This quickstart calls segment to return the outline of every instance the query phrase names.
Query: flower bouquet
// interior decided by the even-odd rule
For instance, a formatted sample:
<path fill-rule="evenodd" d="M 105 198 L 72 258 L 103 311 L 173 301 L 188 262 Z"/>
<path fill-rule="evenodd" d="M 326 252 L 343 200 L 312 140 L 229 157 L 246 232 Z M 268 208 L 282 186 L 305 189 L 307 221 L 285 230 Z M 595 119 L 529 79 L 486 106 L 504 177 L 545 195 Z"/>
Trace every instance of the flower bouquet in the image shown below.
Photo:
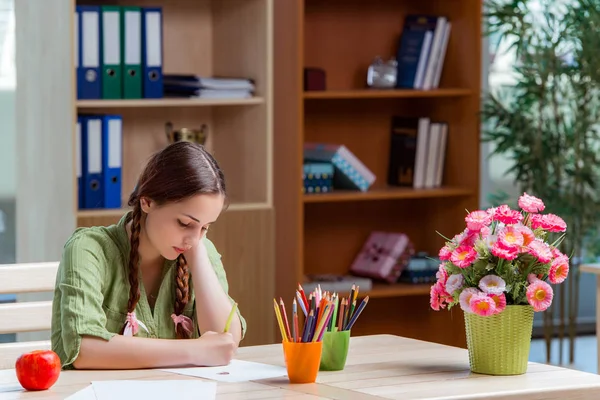
<path fill-rule="evenodd" d="M 564 234 L 549 243 L 550 233 L 566 232 L 566 225 L 562 218 L 553 214 L 542 214 L 545 206 L 542 200 L 525 193 L 518 200 L 519 210 L 515 210 L 506 205 L 484 210 L 471 211 L 466 217 L 466 229 L 445 244 L 439 252 L 440 264 L 436 282 L 431 288 L 430 305 L 434 310 L 449 309 L 458 304 L 464 313 L 470 364 L 472 372 L 496 375 L 511 375 L 526 373 L 533 323 L 533 314 L 547 309 L 552 304 L 553 290 L 549 283 L 560 284 L 566 279 L 569 271 L 569 259 L 556 248 L 564 238 Z"/>

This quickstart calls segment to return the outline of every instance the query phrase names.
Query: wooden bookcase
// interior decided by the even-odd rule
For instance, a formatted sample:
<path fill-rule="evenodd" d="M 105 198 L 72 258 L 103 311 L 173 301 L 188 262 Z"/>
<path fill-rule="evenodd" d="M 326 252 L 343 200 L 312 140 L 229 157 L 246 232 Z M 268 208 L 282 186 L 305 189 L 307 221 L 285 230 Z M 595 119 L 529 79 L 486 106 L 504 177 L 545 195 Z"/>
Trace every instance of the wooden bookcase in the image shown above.
<path fill-rule="evenodd" d="M 75 4 L 147 6 L 161 6 L 163 13 L 163 72 L 254 79 L 256 87 L 255 96 L 249 99 L 190 99 L 74 100 L 75 113 L 120 114 L 123 120 L 122 204 L 126 205 L 129 196 L 148 157 L 168 144 L 164 123 L 170 120 L 175 128 L 199 128 L 203 123 L 209 127 L 207 146 L 225 171 L 230 205 L 211 229 L 209 236 L 221 254 L 228 277 L 231 295 L 239 302 L 241 311 L 247 320 L 249 329 L 243 345 L 270 343 L 274 340 L 272 300 L 274 289 L 274 255 L 272 173 L 272 80 L 273 0 L 139 0 L 93 1 L 73 1 L 73 13 Z M 108 225 L 117 222 L 127 209 L 77 210 L 77 179 L 73 169 L 73 193 L 77 226 Z"/>
<path fill-rule="evenodd" d="M 297 284 L 309 273 L 345 273 L 372 230 L 401 231 L 409 235 L 417 251 L 426 251 L 435 256 L 444 242 L 435 231 L 451 236 L 463 230 L 466 211 L 479 207 L 480 134 L 478 114 L 480 102 L 482 15 L 480 1 L 342 0 L 278 0 L 275 4 L 275 205 L 278 212 L 276 223 L 277 295 L 291 300 Z M 404 19 L 407 14 L 445 15 L 453 24 L 439 89 L 431 90 L 373 90 L 366 88 L 366 72 L 375 55 L 387 59 L 395 54 Z M 462 313 L 458 307 L 451 311 L 435 312 L 429 306 L 429 285 L 389 284 L 376 283 L 369 293 L 371 300 L 353 330 L 353 335 L 389 333 L 457 346 L 466 346 Z M 386 186 L 386 180 L 392 115 L 427 117 L 448 123 L 448 141 L 442 188 L 418 190 Z M 336 190 L 329 194 L 303 195 L 301 188 L 303 144 L 308 141 L 344 144 L 378 177 L 374 185 L 367 193 Z M 327 91 L 303 92 L 303 70 L 305 66 L 325 69 Z"/>

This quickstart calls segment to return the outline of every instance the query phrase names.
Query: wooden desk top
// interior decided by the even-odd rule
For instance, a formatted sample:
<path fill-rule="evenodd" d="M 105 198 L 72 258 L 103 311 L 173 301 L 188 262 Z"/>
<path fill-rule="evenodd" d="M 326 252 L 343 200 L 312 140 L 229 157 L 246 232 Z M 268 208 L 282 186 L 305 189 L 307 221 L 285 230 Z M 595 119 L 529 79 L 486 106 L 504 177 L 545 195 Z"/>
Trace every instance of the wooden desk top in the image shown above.
<path fill-rule="evenodd" d="M 600 399 L 600 376 L 593 374 L 542 364 L 530 363 L 526 374 L 517 376 L 490 376 L 474 374 L 469 371 L 467 350 L 389 335 L 352 337 L 346 370 L 337 372 L 320 372 L 316 384 L 290 385 L 285 377 L 252 382 L 234 383 L 217 383 L 217 396 L 218 400 L 257 399 L 312 400 L 323 399 L 356 400 L 381 399 L 547 399 Z M 47 391 L 39 392 L 16 391 L 0 393 L 0 399 L 62 399 L 88 385 L 93 380 L 138 379 L 199 379 L 153 370 L 129 370 L 125 371 L 66 371 L 62 373 L 57 384 Z M 281 344 L 240 348 L 237 358 L 245 360 L 284 366 Z M 0 371 L 0 386 L 8 384 L 18 384 L 14 370 Z"/>

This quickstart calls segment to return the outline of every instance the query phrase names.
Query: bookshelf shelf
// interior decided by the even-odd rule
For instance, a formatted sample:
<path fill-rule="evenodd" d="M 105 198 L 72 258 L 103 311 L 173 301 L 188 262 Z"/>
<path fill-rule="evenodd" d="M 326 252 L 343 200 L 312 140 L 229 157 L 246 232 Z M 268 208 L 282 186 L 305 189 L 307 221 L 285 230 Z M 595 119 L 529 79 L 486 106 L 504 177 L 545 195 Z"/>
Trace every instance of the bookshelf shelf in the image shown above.
<path fill-rule="evenodd" d="M 408 98 L 424 98 L 447 97 L 458 97 L 471 95 L 472 91 L 468 89 L 453 88 L 447 89 L 417 90 L 401 90 L 397 89 L 385 90 L 366 89 L 352 90 L 311 91 L 304 91 L 304 99 L 308 100 L 312 99 L 316 100 L 321 99 L 358 99 Z"/>
<path fill-rule="evenodd" d="M 255 97 L 246 99 L 150 99 L 128 100 L 77 100 L 77 106 L 79 109 L 100 108 L 141 108 L 164 107 L 200 107 L 223 106 L 234 106 L 257 105 L 265 103 L 265 99 L 261 97 Z"/>
<path fill-rule="evenodd" d="M 80 210 L 76 213 L 78 218 L 103 218 L 101 217 L 120 218 L 124 214 L 130 210 L 130 208 L 121 208 L 119 209 L 98 209 Z M 265 210 L 270 208 L 270 205 L 267 203 L 236 203 L 228 205 L 227 211 L 238 211 L 261 210 Z"/>
<path fill-rule="evenodd" d="M 288 296 L 306 276 L 327 274 L 345 275 L 373 231 L 406 233 L 416 250 L 435 257 L 445 241 L 439 234 L 452 236 L 464 229 L 465 210 L 479 208 L 480 121 L 481 65 L 481 60 L 482 8 L 480 2 L 450 2 L 443 0 L 416 2 L 409 0 L 280 0 L 275 3 L 275 91 L 274 130 L 282 133 L 274 137 L 274 191 L 275 208 L 281 210 L 276 219 L 277 296 Z M 429 306 L 429 285 L 374 283 L 370 296 L 374 298 L 361 317 L 361 324 L 352 335 L 387 333 L 456 346 L 465 346 L 464 320 L 460 309 L 435 313 Z M 377 55 L 385 61 L 396 56 L 406 17 L 414 14 L 446 17 L 451 26 L 439 79 L 429 80 L 430 90 L 402 89 L 379 90 L 365 87 L 368 67 Z M 427 118 L 447 133 L 441 182 L 436 178 L 436 188 L 417 189 L 386 186 L 394 117 Z M 300 188 L 306 142 L 343 145 L 376 176 L 373 188 L 366 192 L 333 189 L 330 193 L 304 194 Z M 324 70 L 326 91 L 305 91 L 305 67 Z M 427 163 L 439 157 L 428 154 Z"/>
<path fill-rule="evenodd" d="M 368 201 L 379 200 L 402 199 L 420 199 L 442 197 L 448 197 L 467 196 L 472 195 L 472 190 L 468 189 L 447 187 L 426 189 L 398 188 L 394 187 L 386 187 L 372 189 L 366 192 L 339 190 L 330 193 L 318 194 L 304 194 L 303 199 L 304 203 L 346 202 L 355 201 Z"/>

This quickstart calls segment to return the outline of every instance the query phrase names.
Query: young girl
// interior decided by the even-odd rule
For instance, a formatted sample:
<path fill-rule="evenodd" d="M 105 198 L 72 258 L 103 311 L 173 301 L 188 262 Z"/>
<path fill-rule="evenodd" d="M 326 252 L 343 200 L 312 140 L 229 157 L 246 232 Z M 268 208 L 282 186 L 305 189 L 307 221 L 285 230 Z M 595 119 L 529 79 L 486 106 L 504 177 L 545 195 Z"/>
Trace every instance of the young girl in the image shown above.
<path fill-rule="evenodd" d="M 152 156 L 141 175 L 128 203 L 132 208 L 116 225 L 77 229 L 65 245 L 58 272 L 54 297 L 51 340 L 53 350 L 59 355 L 64 369 L 130 369 L 181 366 L 212 366 L 228 364 L 245 332 L 245 320 L 236 311 L 228 332 L 223 332 L 234 302 L 228 295 L 228 285 L 220 257 L 214 246 L 205 236 L 210 225 L 215 222 L 223 209 L 226 200 L 224 176 L 213 157 L 201 146 L 187 142 L 177 142 Z"/>

